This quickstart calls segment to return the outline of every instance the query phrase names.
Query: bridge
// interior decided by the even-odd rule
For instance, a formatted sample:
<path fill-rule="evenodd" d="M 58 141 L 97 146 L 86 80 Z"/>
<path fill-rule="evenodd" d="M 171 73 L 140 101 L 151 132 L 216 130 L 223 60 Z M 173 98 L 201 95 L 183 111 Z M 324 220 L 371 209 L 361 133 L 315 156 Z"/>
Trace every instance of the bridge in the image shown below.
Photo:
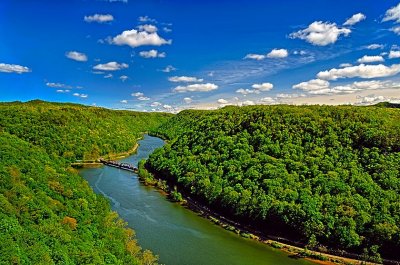
<path fill-rule="evenodd" d="M 116 161 L 109 160 L 105 160 L 101 158 L 99 160 L 100 164 L 101 163 L 108 166 L 117 168 L 121 169 L 135 173 L 138 173 L 138 168 L 137 168 L 132 165 L 128 163 L 120 163 Z"/>

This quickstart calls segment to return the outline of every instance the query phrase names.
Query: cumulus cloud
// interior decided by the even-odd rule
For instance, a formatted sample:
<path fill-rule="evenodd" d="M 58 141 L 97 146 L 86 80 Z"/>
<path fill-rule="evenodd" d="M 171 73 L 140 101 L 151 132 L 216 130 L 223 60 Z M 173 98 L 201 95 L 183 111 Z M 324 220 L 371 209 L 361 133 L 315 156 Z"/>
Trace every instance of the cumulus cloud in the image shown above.
<path fill-rule="evenodd" d="M 239 104 L 239 105 L 244 106 L 255 105 L 254 101 L 249 100 L 245 100 L 247 101 L 244 101 L 240 103 Z"/>
<path fill-rule="evenodd" d="M 260 91 L 268 91 L 272 89 L 273 88 L 273 84 L 269 83 L 263 83 L 259 84 L 253 84 L 252 87 L 253 88 Z"/>
<path fill-rule="evenodd" d="M 113 78 L 113 75 L 112 74 L 108 74 L 104 76 L 104 78 L 109 79 L 109 78 Z"/>
<path fill-rule="evenodd" d="M 248 54 L 243 58 L 246 59 L 261 60 L 265 59 L 266 57 L 266 55 L 256 54 Z"/>
<path fill-rule="evenodd" d="M 226 100 L 221 98 L 222 99 L 218 99 L 217 102 L 219 104 L 224 105 L 230 103 Z"/>
<path fill-rule="evenodd" d="M 47 81 L 46 86 L 53 88 L 64 88 L 71 89 L 72 87 L 68 85 L 60 83 L 48 82 Z"/>
<path fill-rule="evenodd" d="M 346 28 L 340 28 L 334 23 L 324 22 L 320 21 L 316 21 L 311 23 L 307 28 L 290 34 L 289 37 L 294 39 L 296 38 L 304 40 L 314 45 L 320 46 L 324 46 L 335 43 L 341 35 L 348 36 L 351 32 L 351 30 Z"/>
<path fill-rule="evenodd" d="M 400 51 L 395 51 L 391 50 L 388 57 L 389 59 L 400 58 Z"/>
<path fill-rule="evenodd" d="M 345 67 L 349 67 L 353 65 L 349 63 L 343 63 L 339 65 L 339 67 L 344 68 Z"/>
<path fill-rule="evenodd" d="M 382 44 L 371 44 L 367 46 L 364 47 L 367 49 L 373 50 L 378 49 L 382 49 L 386 46 Z"/>
<path fill-rule="evenodd" d="M 140 92 L 135 92 L 130 95 L 134 97 L 139 97 L 144 96 L 144 93 Z"/>
<path fill-rule="evenodd" d="M 192 102 L 193 101 L 192 98 L 188 97 L 185 97 L 183 100 L 184 102 L 188 104 Z"/>
<path fill-rule="evenodd" d="M 272 104 L 276 102 L 275 99 L 274 99 L 271 97 L 265 97 L 261 99 L 260 102 L 262 102 L 264 104 Z"/>
<path fill-rule="evenodd" d="M 148 24 L 144 24 L 146 25 L 139 25 L 138 28 L 140 31 L 145 31 L 151 33 L 157 32 L 158 30 L 158 28 L 154 25 Z"/>
<path fill-rule="evenodd" d="M 357 13 L 356 15 L 355 13 L 352 17 L 347 20 L 346 21 L 343 25 L 346 26 L 350 26 L 355 25 L 355 24 L 360 22 L 361 21 L 366 19 L 366 16 L 365 15 L 361 13 Z"/>
<path fill-rule="evenodd" d="M 167 104 L 163 105 L 163 107 L 164 109 L 171 110 L 173 107 L 170 105 Z"/>
<path fill-rule="evenodd" d="M 58 93 L 68 93 L 71 91 L 68 89 L 64 89 L 66 90 L 62 89 L 59 89 L 55 91 Z"/>
<path fill-rule="evenodd" d="M 133 48 L 146 45 L 151 46 L 159 46 L 172 43 L 172 40 L 166 40 L 159 36 L 157 32 L 150 32 L 144 31 L 146 30 L 141 31 L 134 29 L 130 30 L 127 30 L 116 36 L 110 40 L 111 43 L 117 45 L 127 45 Z"/>
<path fill-rule="evenodd" d="M 156 23 L 157 21 L 155 19 L 151 18 L 150 17 L 146 15 L 147 16 L 140 16 L 138 19 L 139 22 L 149 22 Z"/>
<path fill-rule="evenodd" d="M 127 68 L 129 67 L 129 65 L 125 63 L 120 63 L 122 64 L 115 62 L 109 62 L 105 64 L 99 64 L 93 67 L 94 70 L 107 71 L 115 71 Z"/>
<path fill-rule="evenodd" d="M 86 62 L 88 59 L 86 55 L 86 54 L 75 51 L 70 51 L 66 53 L 66 57 L 73 60 L 81 62 Z"/>
<path fill-rule="evenodd" d="M 172 76 L 174 77 L 170 77 L 167 79 L 171 82 L 203 82 L 203 79 L 195 78 L 197 77 L 183 76 Z"/>
<path fill-rule="evenodd" d="M 164 58 L 166 57 L 166 53 L 165 52 L 161 52 L 161 53 L 156 50 L 152 49 L 153 50 L 146 51 L 142 51 L 138 54 L 142 57 L 145 58 Z"/>
<path fill-rule="evenodd" d="M 27 67 L 19 65 L 14 64 L 10 64 L 0 63 L 0 72 L 9 73 L 18 73 L 18 74 L 30 72 L 32 71 Z"/>
<path fill-rule="evenodd" d="M 355 78 L 353 77 L 368 78 L 366 79 L 372 78 L 392 76 L 400 72 L 400 64 L 395 64 L 391 66 L 386 66 L 382 64 L 374 65 L 369 65 L 362 64 L 355 66 L 347 67 L 339 69 L 334 68 L 326 71 L 322 71 L 317 74 L 318 79 L 331 80 L 336 80 L 342 78 Z"/>
<path fill-rule="evenodd" d="M 129 102 L 126 100 L 121 100 L 120 103 L 127 104 Z"/>
<path fill-rule="evenodd" d="M 84 17 L 84 21 L 89 23 L 93 22 L 102 23 L 110 22 L 114 20 L 114 17 L 112 15 L 108 14 L 95 14 L 93 15 Z"/>
<path fill-rule="evenodd" d="M 390 29 L 390 30 L 395 33 L 395 34 L 400 35 L 400 26 L 397 26 Z"/>
<path fill-rule="evenodd" d="M 178 70 L 177 69 L 171 65 L 166 66 L 164 69 L 163 69 L 160 71 L 167 73 L 174 71 Z"/>
<path fill-rule="evenodd" d="M 285 49 L 274 49 L 268 53 L 267 56 L 269 58 L 286 58 L 288 55 L 288 51 Z"/>
<path fill-rule="evenodd" d="M 78 97 L 82 98 L 86 98 L 89 96 L 86 94 L 75 93 L 72 95 Z"/>
<path fill-rule="evenodd" d="M 149 97 L 141 96 L 136 98 L 141 101 L 147 101 L 151 99 Z"/>
<path fill-rule="evenodd" d="M 300 89 L 305 91 L 309 91 L 320 90 L 328 88 L 330 84 L 328 81 L 319 79 L 314 79 L 304 82 L 302 82 L 298 84 L 292 86 L 293 89 Z"/>
<path fill-rule="evenodd" d="M 384 22 L 389 21 L 393 21 L 397 23 L 399 23 L 400 21 L 400 2 L 398 5 L 393 7 L 386 11 L 384 18 L 381 20 Z"/>
<path fill-rule="evenodd" d="M 206 92 L 218 89 L 218 85 L 216 85 L 212 83 L 206 83 L 204 84 L 193 84 L 185 86 L 178 86 L 173 89 L 174 92 L 184 93 L 185 92 Z"/>
<path fill-rule="evenodd" d="M 260 92 L 259 90 L 247 89 L 241 88 L 239 89 L 238 90 L 237 88 L 236 93 L 239 93 L 243 95 L 251 94 L 256 93 L 254 94 L 259 94 Z"/>
<path fill-rule="evenodd" d="M 317 83 L 315 80 L 309 80 L 311 81 L 304 82 L 297 85 L 293 86 L 293 88 L 297 88 L 307 92 L 312 95 L 322 95 L 345 94 L 349 94 L 361 91 L 391 88 L 397 87 L 400 85 L 394 82 L 373 80 L 369 81 L 357 81 L 350 84 L 335 86 L 331 87 L 328 81 L 320 80 Z M 313 81 L 317 84 L 310 85 Z"/>
<path fill-rule="evenodd" d="M 359 63 L 365 63 L 380 62 L 384 62 L 384 58 L 381 56 L 370 56 L 366 55 L 356 61 Z"/>
<path fill-rule="evenodd" d="M 125 82 L 128 78 L 129 80 L 129 77 L 125 75 L 123 75 L 118 78 L 123 82 Z"/>
<path fill-rule="evenodd" d="M 162 103 L 158 102 L 153 102 L 149 105 L 152 107 L 158 107 L 162 105 Z"/>

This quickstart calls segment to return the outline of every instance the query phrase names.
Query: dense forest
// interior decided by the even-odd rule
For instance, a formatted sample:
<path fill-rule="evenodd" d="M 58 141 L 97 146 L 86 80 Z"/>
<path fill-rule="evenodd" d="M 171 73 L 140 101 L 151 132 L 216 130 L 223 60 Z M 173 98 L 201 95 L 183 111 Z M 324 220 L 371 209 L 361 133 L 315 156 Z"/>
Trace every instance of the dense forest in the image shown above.
<path fill-rule="evenodd" d="M 136 241 L 134 231 L 126 227 L 126 223 L 121 220 L 116 213 L 111 211 L 109 203 L 104 197 L 95 194 L 86 181 L 81 178 L 69 165 L 72 160 L 86 158 L 95 158 L 99 156 L 128 150 L 135 144 L 141 132 L 153 129 L 171 116 L 167 114 L 155 113 L 150 114 L 127 111 L 113 111 L 95 107 L 87 107 L 79 105 L 50 103 L 39 101 L 26 102 L 0 103 L 0 264 L 156 264 L 157 259 L 149 250 L 142 250 Z"/>
<path fill-rule="evenodd" d="M 169 139 L 168 144 L 151 155 L 145 165 L 148 171 L 174 185 L 181 191 L 229 218 L 254 227 L 266 234 L 281 236 L 303 242 L 311 248 L 318 246 L 344 250 L 355 253 L 364 253 L 379 261 L 381 257 L 400 260 L 400 110 L 382 105 L 375 107 L 333 106 L 259 106 L 237 107 L 230 106 L 214 111 L 185 110 L 160 126 L 153 133 Z"/>

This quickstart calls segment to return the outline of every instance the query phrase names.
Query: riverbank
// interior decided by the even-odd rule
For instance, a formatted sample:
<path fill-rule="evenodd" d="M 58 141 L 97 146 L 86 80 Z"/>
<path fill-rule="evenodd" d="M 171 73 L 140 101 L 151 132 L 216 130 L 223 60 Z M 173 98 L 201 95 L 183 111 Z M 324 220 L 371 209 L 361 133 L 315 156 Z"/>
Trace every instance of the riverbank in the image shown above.
<path fill-rule="evenodd" d="M 196 201 L 186 194 L 181 195 L 175 187 L 168 186 L 165 180 L 158 178 L 151 173 L 144 167 L 144 163 L 139 163 L 139 179 L 146 185 L 155 187 L 163 191 L 162 193 L 174 202 L 175 200 L 171 199 L 176 197 L 173 193 L 179 193 L 182 199 L 178 203 L 210 221 L 226 230 L 233 232 L 243 237 L 258 241 L 290 254 L 291 258 L 308 260 L 317 264 L 328 265 L 338 264 L 353 265 L 360 264 L 373 265 L 378 263 L 362 261 L 362 260 L 339 256 L 314 250 L 307 249 L 306 247 L 302 247 L 300 242 L 292 242 L 286 239 L 264 234 L 252 228 L 233 221 L 221 215 Z M 386 264 L 400 264 L 400 261 Z"/>

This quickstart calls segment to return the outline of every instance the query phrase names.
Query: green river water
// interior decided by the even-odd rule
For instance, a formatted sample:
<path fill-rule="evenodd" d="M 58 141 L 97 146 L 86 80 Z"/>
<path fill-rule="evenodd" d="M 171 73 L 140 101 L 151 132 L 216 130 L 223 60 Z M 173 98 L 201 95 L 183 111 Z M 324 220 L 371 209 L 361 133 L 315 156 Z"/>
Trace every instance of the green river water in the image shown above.
<path fill-rule="evenodd" d="M 100 168 L 83 169 L 79 172 L 90 184 L 96 193 L 100 193 L 109 199 L 113 209 L 135 230 L 139 244 L 145 249 L 149 249 L 159 256 L 160 263 L 168 265 L 255 265 L 263 264 L 272 265 L 287 265 L 314 264 L 305 260 L 293 258 L 286 253 L 250 239 L 245 239 L 214 224 L 208 220 L 199 216 L 195 213 L 175 203 L 170 202 L 156 189 L 142 185 L 135 174 L 115 168 L 104 166 Z M 138 153 L 121 160 L 121 161 L 137 165 L 138 161 L 149 156 L 155 148 L 161 147 L 164 143 L 161 139 L 147 135 L 139 143 Z"/>

